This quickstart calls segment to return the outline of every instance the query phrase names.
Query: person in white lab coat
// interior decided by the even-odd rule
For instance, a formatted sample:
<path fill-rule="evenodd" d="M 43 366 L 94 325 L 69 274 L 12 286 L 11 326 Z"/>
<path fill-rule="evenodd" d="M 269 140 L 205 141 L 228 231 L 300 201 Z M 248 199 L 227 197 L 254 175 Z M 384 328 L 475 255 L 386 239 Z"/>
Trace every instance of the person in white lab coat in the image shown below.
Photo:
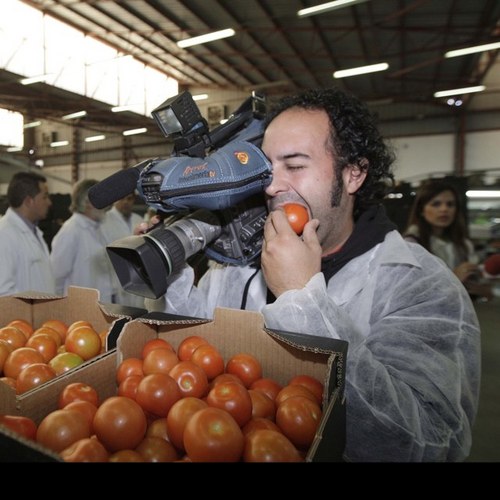
<path fill-rule="evenodd" d="M 38 226 L 38 222 L 46 218 L 51 202 L 46 178 L 35 172 L 18 172 L 12 178 L 7 189 L 7 197 L 9 206 L 5 214 L 0 220 L 0 295 L 9 295 L 20 292 L 33 291 L 55 294 L 55 282 L 50 261 L 48 247 Z"/>
<path fill-rule="evenodd" d="M 115 202 L 112 208 L 106 214 L 101 226 L 101 230 L 105 237 L 108 244 L 125 237 L 133 235 L 136 227 L 144 221 L 143 217 L 133 211 L 136 198 L 134 193 L 132 193 Z M 144 308 L 144 297 L 129 293 L 123 290 L 115 272 L 114 275 L 116 294 L 116 302 L 123 305 Z"/>
<path fill-rule="evenodd" d="M 471 432 L 478 406 L 481 368 L 480 327 L 471 299 L 459 280 L 443 262 L 419 245 L 405 241 L 385 213 L 381 186 L 392 179 L 391 164 L 395 159 L 381 136 L 369 110 L 354 97 L 335 88 L 308 91 L 284 99 L 268 114 L 262 149 L 272 166 L 272 181 L 265 190 L 269 214 L 265 223 L 260 265 L 239 267 L 225 264 L 213 264 L 194 287 L 194 270 L 187 265 L 166 278 L 168 287 L 163 300 L 148 304 L 148 309 L 211 318 L 215 307 L 242 308 L 261 311 L 268 328 L 348 341 L 345 385 L 346 407 L 346 444 L 344 455 L 345 461 L 463 461 L 471 451 Z M 282 207 L 289 202 L 303 204 L 311 216 L 300 236 L 295 234 Z"/>
<path fill-rule="evenodd" d="M 107 240 L 101 229 L 101 223 L 105 216 L 107 209 L 97 209 L 90 202 L 88 196 L 89 189 L 99 181 L 89 179 L 78 182 L 74 187 L 70 209 L 73 213 L 56 234 L 52 242 L 51 260 L 56 282 L 56 289 L 59 294 L 66 295 L 70 285 L 97 289 L 100 293 L 99 298 L 100 302 L 106 303 L 115 302 L 114 271 L 106 251 Z"/>

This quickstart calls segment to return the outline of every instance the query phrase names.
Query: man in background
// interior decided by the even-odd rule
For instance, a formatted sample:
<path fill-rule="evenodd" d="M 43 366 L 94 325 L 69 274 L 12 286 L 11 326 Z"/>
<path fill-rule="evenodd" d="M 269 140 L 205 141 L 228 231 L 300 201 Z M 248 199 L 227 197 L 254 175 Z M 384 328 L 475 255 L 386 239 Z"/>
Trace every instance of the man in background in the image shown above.
<path fill-rule="evenodd" d="M 7 198 L 9 206 L 5 214 L 0 220 L 0 295 L 9 295 L 20 292 L 31 291 L 43 292 L 51 294 L 55 294 L 55 283 L 49 256 L 49 249 L 38 226 L 39 221 L 45 219 L 51 205 L 46 178 L 34 172 L 18 172 L 12 178 L 7 189 Z"/>

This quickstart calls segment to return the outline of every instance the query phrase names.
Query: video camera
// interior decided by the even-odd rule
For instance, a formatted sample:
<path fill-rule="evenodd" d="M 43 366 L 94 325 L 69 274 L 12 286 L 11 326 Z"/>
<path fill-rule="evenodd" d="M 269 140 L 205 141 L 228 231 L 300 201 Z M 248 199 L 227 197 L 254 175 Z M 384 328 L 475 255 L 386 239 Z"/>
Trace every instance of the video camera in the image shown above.
<path fill-rule="evenodd" d="M 208 257 L 216 261 L 242 265 L 256 261 L 260 255 L 263 235 L 263 227 L 267 213 L 262 192 L 271 181 L 271 165 L 260 149 L 263 133 L 263 121 L 266 110 L 264 97 L 254 93 L 222 124 L 211 131 L 189 92 L 184 92 L 167 100 L 151 113 L 165 136 L 174 140 L 173 154 L 168 158 L 147 160 L 134 167 L 115 173 L 89 190 L 89 199 L 96 208 L 103 208 L 137 190 L 147 205 L 164 216 L 164 220 L 144 235 L 123 238 L 107 246 L 107 251 L 123 290 L 149 298 L 158 298 L 167 291 L 167 276 L 181 269 L 188 258 L 203 250 Z"/>

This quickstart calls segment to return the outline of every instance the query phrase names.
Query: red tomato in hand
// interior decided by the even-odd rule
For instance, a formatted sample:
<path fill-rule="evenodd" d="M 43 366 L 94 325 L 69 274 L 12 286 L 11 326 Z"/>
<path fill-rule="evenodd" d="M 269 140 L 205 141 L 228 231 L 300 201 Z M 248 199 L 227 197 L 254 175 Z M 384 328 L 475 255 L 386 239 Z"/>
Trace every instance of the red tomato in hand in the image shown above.
<path fill-rule="evenodd" d="M 189 419 L 185 427 L 183 440 L 186 452 L 190 460 L 194 462 L 234 462 L 239 461 L 242 455 L 244 447 L 244 436 L 239 426 L 233 417 L 226 411 L 218 408 L 208 407 L 197 412 Z"/>
<path fill-rule="evenodd" d="M 301 235 L 303 231 L 305 225 L 308 221 L 309 217 L 307 209 L 302 205 L 294 203 L 289 203 L 285 205 L 284 204 L 283 208 L 290 224 L 290 225 L 297 235 Z"/>

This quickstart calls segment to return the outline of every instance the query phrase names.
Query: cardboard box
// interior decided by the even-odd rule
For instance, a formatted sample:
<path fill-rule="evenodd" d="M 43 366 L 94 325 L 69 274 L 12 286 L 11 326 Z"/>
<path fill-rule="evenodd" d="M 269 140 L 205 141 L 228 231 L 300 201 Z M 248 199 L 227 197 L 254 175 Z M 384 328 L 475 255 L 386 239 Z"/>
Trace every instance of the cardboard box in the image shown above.
<path fill-rule="evenodd" d="M 30 294 L 26 294 L 4 297 L 0 297 L 0 326 L 4 326 L 14 319 L 24 319 L 30 322 L 35 329 L 41 326 L 43 322 L 49 319 L 59 319 L 68 324 L 78 320 L 88 320 L 97 331 L 110 330 L 107 348 L 106 352 L 82 364 L 80 368 L 90 364 L 95 368 L 101 360 L 114 353 L 118 336 L 126 322 L 147 311 L 144 310 L 113 305 L 105 305 L 98 302 L 99 295 L 97 290 L 78 287 L 70 287 L 66 297 L 59 297 Z M 21 395 L 17 396 L 12 388 L 0 382 L 0 413 L 16 415 L 20 414 L 29 416 L 38 422 L 50 411 L 55 408 L 51 390 L 47 389 L 50 384 L 61 379 L 68 380 L 67 376 L 73 370 Z"/>
<path fill-rule="evenodd" d="M 191 335 L 201 335 L 218 348 L 226 362 L 232 355 L 242 352 L 247 352 L 256 356 L 261 362 L 264 376 L 272 378 L 284 386 L 294 375 L 305 374 L 313 376 L 324 382 L 323 417 L 315 439 L 306 456 L 306 461 L 341 461 L 345 443 L 345 407 L 344 394 L 345 360 L 347 353 L 347 342 L 343 341 L 293 333 L 265 329 L 263 317 L 260 313 L 230 309 L 218 308 L 215 312 L 213 321 L 156 313 L 152 313 L 125 324 L 117 344 L 117 362 L 130 357 L 139 357 L 145 341 L 158 337 L 167 339 L 176 349 L 182 340 Z"/>
<path fill-rule="evenodd" d="M 123 327 L 117 341 L 117 349 L 102 358 L 90 361 L 61 378 L 49 382 L 40 388 L 30 391 L 28 398 L 20 404 L 20 412 L 38 421 L 53 409 L 60 391 L 66 384 L 81 380 L 96 388 L 102 400 L 116 393 L 116 368 L 123 359 L 130 357 L 138 357 L 145 342 L 150 339 L 158 337 L 165 338 L 176 348 L 185 337 L 192 335 L 201 335 L 218 348 L 226 361 L 231 355 L 241 352 L 248 352 L 258 357 L 261 362 L 265 376 L 274 378 L 284 386 L 293 375 L 307 374 L 322 380 L 325 386 L 323 416 L 314 441 L 307 454 L 306 461 L 341 461 L 345 442 L 344 366 L 347 353 L 347 343 L 343 341 L 265 329 L 262 314 L 218 307 L 212 320 L 157 313 L 151 313 L 128 322 Z M 58 456 L 37 444 L 0 430 L 0 461 L 48 461 L 61 460 Z"/>

